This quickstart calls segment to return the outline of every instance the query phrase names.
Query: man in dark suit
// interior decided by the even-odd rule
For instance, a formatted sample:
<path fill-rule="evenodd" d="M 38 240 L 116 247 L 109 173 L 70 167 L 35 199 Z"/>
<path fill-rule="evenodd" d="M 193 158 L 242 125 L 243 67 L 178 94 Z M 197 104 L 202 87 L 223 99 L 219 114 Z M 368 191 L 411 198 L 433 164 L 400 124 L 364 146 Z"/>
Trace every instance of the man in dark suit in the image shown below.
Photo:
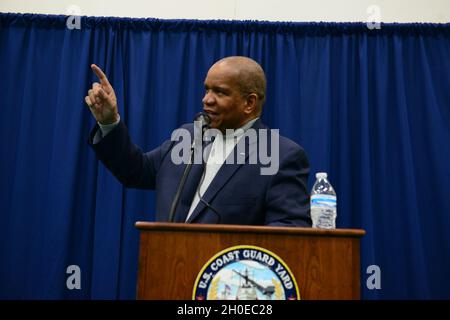
<path fill-rule="evenodd" d="M 215 139 L 208 145 L 205 163 L 194 163 L 188 177 L 175 214 L 175 222 L 287 226 L 310 226 L 309 207 L 309 195 L 307 189 L 309 166 L 306 154 L 300 146 L 287 138 L 278 135 L 277 130 L 269 130 L 259 119 L 265 99 L 266 81 L 263 69 L 252 59 L 245 57 L 227 57 L 215 63 L 210 69 L 204 82 L 205 95 L 202 101 L 204 112 L 211 118 L 211 128 L 216 129 Z M 156 189 L 157 196 L 156 221 L 167 221 L 170 209 L 186 164 L 176 160 L 181 142 L 176 139 L 169 140 L 150 152 L 144 153 L 131 141 L 125 124 L 120 120 L 115 93 L 105 74 L 95 64 L 92 69 L 100 79 L 100 83 L 94 83 L 84 100 L 98 123 L 92 131 L 89 142 L 99 158 L 125 186 L 136 188 Z M 194 126 L 189 124 L 182 127 L 189 137 L 194 137 Z M 270 155 L 271 167 L 267 167 L 267 157 L 261 157 L 263 151 Z"/>

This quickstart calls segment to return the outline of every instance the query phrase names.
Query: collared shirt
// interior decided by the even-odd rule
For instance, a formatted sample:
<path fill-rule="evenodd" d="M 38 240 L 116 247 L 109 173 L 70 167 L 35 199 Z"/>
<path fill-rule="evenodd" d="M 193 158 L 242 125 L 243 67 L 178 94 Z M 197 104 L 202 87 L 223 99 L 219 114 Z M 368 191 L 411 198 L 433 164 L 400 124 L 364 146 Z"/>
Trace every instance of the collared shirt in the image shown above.
<path fill-rule="evenodd" d="M 200 200 L 199 193 L 202 197 L 212 181 L 229 155 L 236 145 L 244 135 L 247 130 L 252 127 L 258 118 L 256 118 L 251 120 L 241 127 L 228 134 L 217 134 L 213 143 L 211 149 L 206 165 L 205 174 L 204 179 L 199 183 L 201 183 L 198 187 L 198 192 L 195 193 L 186 221 L 187 221 L 198 204 Z"/>
<path fill-rule="evenodd" d="M 97 131 L 93 138 L 93 143 L 96 144 L 100 142 L 103 137 L 104 137 L 118 125 L 120 121 L 120 114 L 117 121 L 111 124 L 105 125 L 104 125 L 99 122 L 97 122 L 99 126 L 100 130 Z"/>

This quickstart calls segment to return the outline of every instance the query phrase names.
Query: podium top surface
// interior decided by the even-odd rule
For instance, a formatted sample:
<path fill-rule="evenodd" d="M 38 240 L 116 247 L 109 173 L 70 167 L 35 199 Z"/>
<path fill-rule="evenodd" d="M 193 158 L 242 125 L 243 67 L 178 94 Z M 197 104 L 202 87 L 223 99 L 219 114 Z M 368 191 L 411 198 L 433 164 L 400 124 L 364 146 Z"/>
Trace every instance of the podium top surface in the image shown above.
<path fill-rule="evenodd" d="M 240 233 L 259 233 L 282 234 L 318 236 L 347 237 L 357 237 L 359 238 L 365 235 L 365 230 L 359 229 L 322 229 L 298 227 L 283 227 L 261 226 L 231 225 L 205 224 L 173 223 L 148 222 L 144 221 L 139 221 L 135 223 L 136 228 L 142 231 L 161 231 L 184 232 L 204 232 L 227 233 L 233 232 Z"/>

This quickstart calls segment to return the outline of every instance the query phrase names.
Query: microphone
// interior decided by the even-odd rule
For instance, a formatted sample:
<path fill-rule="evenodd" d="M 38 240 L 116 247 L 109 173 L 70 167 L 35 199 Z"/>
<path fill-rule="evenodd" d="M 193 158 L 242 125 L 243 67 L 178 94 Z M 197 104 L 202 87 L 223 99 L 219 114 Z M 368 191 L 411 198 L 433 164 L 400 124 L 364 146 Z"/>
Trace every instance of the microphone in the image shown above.
<path fill-rule="evenodd" d="M 201 141 L 203 141 L 203 137 L 205 133 L 206 130 L 210 128 L 211 124 L 211 119 L 207 113 L 205 112 L 200 112 L 196 114 L 194 118 L 194 127 L 200 125 L 201 133 Z M 194 141 L 195 143 L 195 138 Z"/>
<path fill-rule="evenodd" d="M 179 203 L 182 192 L 193 163 L 194 157 L 194 151 L 195 147 L 196 137 L 194 137 L 194 141 L 192 144 L 190 152 L 190 159 L 184 171 L 182 176 L 169 213 L 169 222 L 173 222 L 174 220 L 176 210 Z M 201 133 L 200 146 L 203 140 L 203 136 L 206 130 L 210 128 L 211 120 L 207 113 L 203 112 L 200 112 L 195 115 L 194 122 L 199 121 L 201 126 Z M 204 172 L 202 175 L 203 176 Z"/>
<path fill-rule="evenodd" d="M 201 121 L 203 134 L 206 129 L 210 128 L 211 123 L 211 119 L 209 116 L 206 112 L 200 112 L 198 113 L 197 113 L 194 119 L 194 121 Z"/>

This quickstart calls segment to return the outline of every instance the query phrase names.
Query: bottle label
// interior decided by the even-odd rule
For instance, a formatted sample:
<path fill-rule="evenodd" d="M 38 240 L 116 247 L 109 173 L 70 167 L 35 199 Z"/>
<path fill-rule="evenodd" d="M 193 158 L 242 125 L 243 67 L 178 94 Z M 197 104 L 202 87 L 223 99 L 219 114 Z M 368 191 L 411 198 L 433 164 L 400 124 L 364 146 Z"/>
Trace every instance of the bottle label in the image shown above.
<path fill-rule="evenodd" d="M 337 196 L 331 195 L 318 194 L 316 195 L 312 195 L 311 198 L 311 206 L 315 205 L 318 206 L 322 206 L 331 207 L 335 208 L 337 204 L 336 197 Z"/>

